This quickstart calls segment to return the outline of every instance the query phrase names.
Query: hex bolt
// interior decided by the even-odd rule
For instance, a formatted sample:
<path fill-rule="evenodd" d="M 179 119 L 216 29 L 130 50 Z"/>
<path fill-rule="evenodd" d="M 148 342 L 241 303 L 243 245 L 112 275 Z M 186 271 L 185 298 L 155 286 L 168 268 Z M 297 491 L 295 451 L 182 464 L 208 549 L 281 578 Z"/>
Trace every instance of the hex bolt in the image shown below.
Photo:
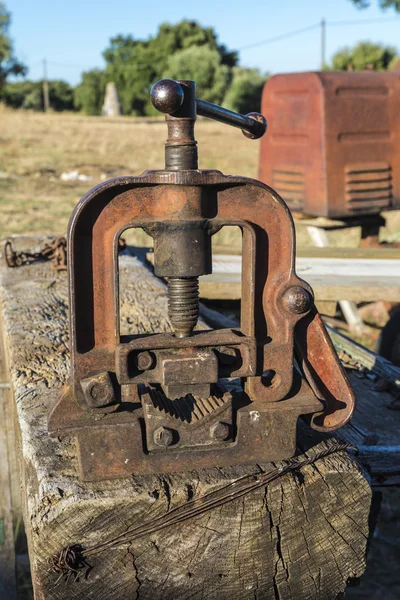
<path fill-rule="evenodd" d="M 173 442 L 173 432 L 171 429 L 161 426 L 154 430 L 153 437 L 154 443 L 159 446 L 164 448 L 170 446 Z"/>
<path fill-rule="evenodd" d="M 286 291 L 283 296 L 283 305 L 287 311 L 293 314 L 303 314 L 307 312 L 311 309 L 313 302 L 313 298 L 311 294 L 305 289 L 299 286 L 293 286 Z"/>
<path fill-rule="evenodd" d="M 148 370 L 152 368 L 154 364 L 154 355 L 147 351 L 145 351 L 138 354 L 135 359 L 136 365 L 139 370 L 143 371 Z"/>
<path fill-rule="evenodd" d="M 218 422 L 216 423 L 210 427 L 210 433 L 212 438 L 216 441 L 223 442 L 221 441 L 226 441 L 230 436 L 230 428 L 229 424 L 222 422 Z"/>

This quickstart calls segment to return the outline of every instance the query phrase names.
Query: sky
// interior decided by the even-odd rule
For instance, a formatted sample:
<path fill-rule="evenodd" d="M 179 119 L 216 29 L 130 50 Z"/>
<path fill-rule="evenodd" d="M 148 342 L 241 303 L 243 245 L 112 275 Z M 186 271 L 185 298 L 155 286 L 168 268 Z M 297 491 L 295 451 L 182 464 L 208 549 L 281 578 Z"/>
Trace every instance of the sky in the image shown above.
<path fill-rule="evenodd" d="M 67 0 L 3 0 L 12 16 L 10 34 L 14 42 L 15 55 L 29 67 L 28 78 L 41 79 L 43 72 L 43 59 L 47 60 L 48 79 L 62 79 L 74 85 L 79 83 L 82 71 L 104 66 L 102 53 L 111 38 L 118 34 L 131 34 L 137 39 L 145 39 L 156 34 L 159 24 L 163 22 L 176 23 L 183 19 L 195 20 L 204 26 L 213 26 L 221 43 L 233 50 L 239 50 L 240 64 L 247 67 L 257 67 L 263 72 L 274 73 L 296 71 L 318 70 L 321 60 L 321 19 L 326 19 L 326 60 L 330 59 L 337 49 L 354 44 L 363 39 L 397 46 L 400 53 L 400 18 L 393 9 L 384 11 L 377 8 L 378 0 L 371 0 L 372 6 L 364 10 L 357 9 L 350 0 L 253 0 L 248 4 L 237 0 Z M 303 33 L 268 43 L 260 43 L 313 25 L 317 25 Z M 359 25 L 353 21 L 366 21 Z"/>

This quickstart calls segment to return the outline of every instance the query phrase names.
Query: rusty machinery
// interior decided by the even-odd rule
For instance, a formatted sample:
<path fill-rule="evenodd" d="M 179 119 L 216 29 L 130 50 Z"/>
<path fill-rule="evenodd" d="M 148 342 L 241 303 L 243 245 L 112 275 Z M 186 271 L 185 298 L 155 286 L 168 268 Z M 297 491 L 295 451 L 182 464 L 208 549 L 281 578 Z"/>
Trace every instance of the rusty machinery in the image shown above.
<path fill-rule="evenodd" d="M 384 210 L 400 209 L 400 148 L 398 140 L 400 135 L 400 78 L 398 73 L 365 72 L 317 72 L 284 74 L 271 77 L 265 85 L 262 100 L 262 111 L 269 114 L 269 134 L 261 142 L 259 177 L 278 191 L 292 211 L 331 218 L 344 217 L 360 217 L 377 214 Z"/>
<path fill-rule="evenodd" d="M 76 435 L 81 478 L 91 480 L 161 472 L 169 472 L 286 459 L 294 454 L 296 446 L 296 424 L 300 415 L 306 415 L 312 427 L 323 432 L 336 429 L 348 421 L 354 409 L 354 395 L 313 302 L 313 294 L 309 285 L 297 277 L 294 268 L 294 229 L 289 210 L 277 193 L 259 181 L 235 176 L 226 176 L 215 170 L 199 170 L 194 129 L 197 113 L 240 128 L 248 138 L 260 138 L 267 128 L 264 116 L 253 112 L 245 117 L 195 98 L 195 82 L 163 80 L 154 85 L 150 96 L 155 107 L 166 115 L 168 138 L 165 146 L 166 170 L 147 171 L 138 177 L 118 177 L 95 187 L 79 202 L 71 218 L 68 235 L 68 264 L 70 297 L 71 381 L 49 416 L 49 433 L 56 436 Z M 118 239 L 126 228 L 142 227 L 153 237 L 155 274 L 168 279 L 169 317 L 174 332 L 131 336 L 119 335 Z M 243 266 L 241 319 L 240 328 L 195 331 L 199 313 L 198 277 L 212 272 L 211 236 L 225 225 L 239 226 L 243 234 Z M 236 378 L 242 384 L 234 389 L 226 386 L 225 378 Z"/>

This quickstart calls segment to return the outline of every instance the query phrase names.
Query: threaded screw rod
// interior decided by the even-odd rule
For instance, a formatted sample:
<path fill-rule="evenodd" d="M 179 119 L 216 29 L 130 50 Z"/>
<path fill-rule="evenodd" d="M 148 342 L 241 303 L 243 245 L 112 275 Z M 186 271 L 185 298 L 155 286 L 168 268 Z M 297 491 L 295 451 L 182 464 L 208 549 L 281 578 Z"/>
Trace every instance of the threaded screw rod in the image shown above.
<path fill-rule="evenodd" d="M 199 315 L 199 284 L 198 277 L 188 277 L 184 278 L 181 277 L 177 278 L 168 278 L 168 311 L 170 321 L 175 333 L 175 336 L 180 338 L 189 337 L 197 323 Z"/>

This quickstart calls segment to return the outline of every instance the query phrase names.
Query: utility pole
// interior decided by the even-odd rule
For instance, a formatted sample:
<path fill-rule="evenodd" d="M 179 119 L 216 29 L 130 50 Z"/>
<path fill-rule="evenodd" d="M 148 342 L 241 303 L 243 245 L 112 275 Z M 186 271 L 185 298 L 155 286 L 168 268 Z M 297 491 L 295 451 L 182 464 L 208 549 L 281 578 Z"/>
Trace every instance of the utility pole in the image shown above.
<path fill-rule="evenodd" d="M 43 59 L 43 91 L 44 107 L 44 111 L 46 112 L 48 111 L 50 106 L 49 99 L 49 93 L 47 75 L 47 63 L 46 59 Z"/>
<path fill-rule="evenodd" d="M 322 18 L 321 21 L 321 70 L 323 70 L 326 63 L 326 59 L 325 55 L 326 51 L 326 22 L 325 18 Z"/>

